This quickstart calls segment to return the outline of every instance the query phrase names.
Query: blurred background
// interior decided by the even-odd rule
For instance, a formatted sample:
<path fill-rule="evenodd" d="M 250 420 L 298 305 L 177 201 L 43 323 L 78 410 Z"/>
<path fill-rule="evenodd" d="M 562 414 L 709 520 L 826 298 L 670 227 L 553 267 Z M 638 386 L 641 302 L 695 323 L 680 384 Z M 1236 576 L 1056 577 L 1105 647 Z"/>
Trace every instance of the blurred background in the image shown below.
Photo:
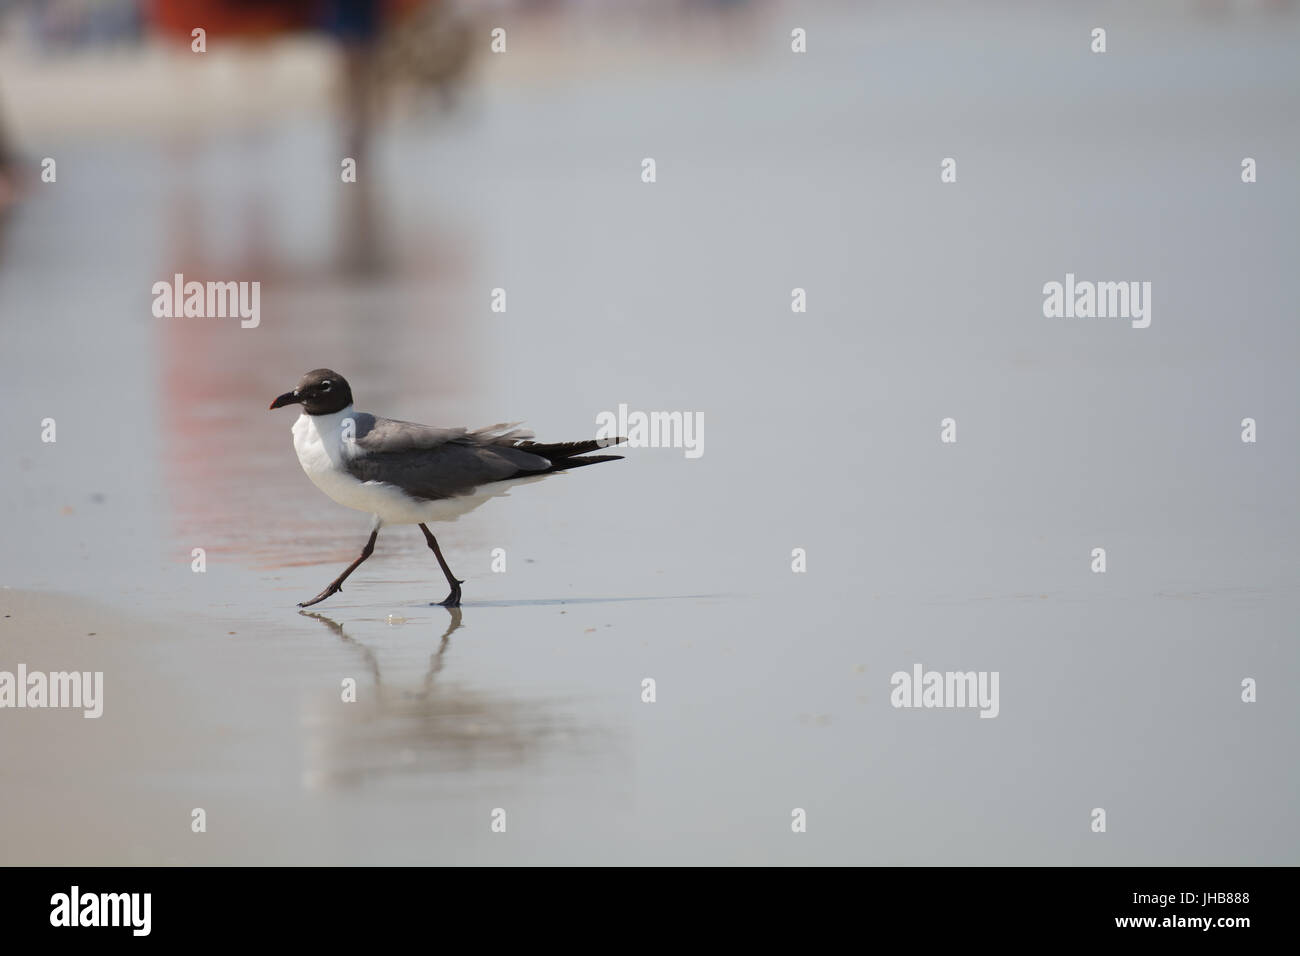
<path fill-rule="evenodd" d="M 1285 0 L 1113 2 L 464 2 L 0 0 L 0 381 L 6 623 L 0 666 L 102 667 L 109 697 L 101 722 L 25 711 L 0 741 L 0 860 L 10 862 L 1297 863 L 1296 683 L 1299 326 L 1293 289 L 1300 213 L 1300 7 Z M 319 365 L 347 375 L 362 410 L 449 426 L 525 419 L 544 441 L 586 438 L 605 409 L 703 412 L 705 455 L 660 448 L 523 489 L 436 533 L 467 595 L 461 615 L 441 610 L 442 578 L 414 528 L 383 531 L 376 554 L 315 617 L 295 612 L 359 551 L 369 525 L 310 486 L 290 447 L 291 412 L 265 406 Z M 888 676 L 917 662 L 943 670 L 1001 670 L 1001 716 L 892 710 Z M 1153 325 L 1043 319 L 1041 288 L 1065 275 L 1153 282 Z M 261 322 L 153 317 L 151 286 L 178 273 L 197 281 L 260 281 Z M 517 811 L 518 840 L 489 833 L 490 809 Z M 221 840 L 191 838 L 192 806 L 220 821 Z M 1269 675 L 1258 705 L 1239 703 L 1239 680 Z M 1086 824 L 1105 805 L 1118 832 L 1095 840 Z M 351 675 L 364 689 L 356 707 L 339 705 L 338 681 Z M 809 833 L 792 838 L 790 808 L 809 809 Z M 1109 549 L 1108 575 L 1088 573 L 1092 547 Z M 1239 442 L 1244 416 L 1261 423 L 1258 445 Z M 958 445 L 938 443 L 944 417 L 958 419 Z M 659 680 L 660 703 L 640 702 L 643 677 Z M 790 573 L 794 547 L 808 550 L 808 574 Z M 957 183 L 938 182 L 943 158 L 957 159 Z M 1258 183 L 1240 182 L 1244 156 L 1258 161 Z M 509 572 L 490 573 L 492 549 L 506 549 Z M 807 289 L 808 313 L 790 312 L 794 287 Z M 1096 26 L 1108 30 L 1106 54 L 1089 50 Z M 807 30 L 807 53 L 791 52 L 792 29 Z M 657 160 L 657 182 L 641 182 L 642 158 Z"/>

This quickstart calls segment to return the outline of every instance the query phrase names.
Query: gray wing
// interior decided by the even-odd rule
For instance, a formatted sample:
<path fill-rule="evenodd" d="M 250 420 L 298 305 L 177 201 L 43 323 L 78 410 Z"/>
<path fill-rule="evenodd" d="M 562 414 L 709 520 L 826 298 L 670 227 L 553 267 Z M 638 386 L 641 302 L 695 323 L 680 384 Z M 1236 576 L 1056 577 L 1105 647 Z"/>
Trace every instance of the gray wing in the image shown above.
<path fill-rule="evenodd" d="M 464 495 L 487 483 L 547 470 L 551 460 L 515 447 L 516 442 L 533 437 L 530 432 L 505 424 L 476 429 L 436 427 L 376 417 L 364 412 L 352 416 L 355 423 L 354 442 L 345 445 L 344 463 L 349 473 L 360 480 L 384 482 L 396 486 L 413 498 L 433 500 Z"/>

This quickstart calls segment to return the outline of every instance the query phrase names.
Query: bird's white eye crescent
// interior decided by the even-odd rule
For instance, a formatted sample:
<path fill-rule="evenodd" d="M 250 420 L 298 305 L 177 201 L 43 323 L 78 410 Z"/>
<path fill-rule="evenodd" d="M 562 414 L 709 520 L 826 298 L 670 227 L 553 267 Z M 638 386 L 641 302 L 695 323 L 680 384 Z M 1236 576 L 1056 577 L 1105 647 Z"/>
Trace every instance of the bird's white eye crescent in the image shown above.
<path fill-rule="evenodd" d="M 320 387 L 322 391 L 328 391 L 332 388 L 332 383 L 328 380 L 321 383 Z"/>

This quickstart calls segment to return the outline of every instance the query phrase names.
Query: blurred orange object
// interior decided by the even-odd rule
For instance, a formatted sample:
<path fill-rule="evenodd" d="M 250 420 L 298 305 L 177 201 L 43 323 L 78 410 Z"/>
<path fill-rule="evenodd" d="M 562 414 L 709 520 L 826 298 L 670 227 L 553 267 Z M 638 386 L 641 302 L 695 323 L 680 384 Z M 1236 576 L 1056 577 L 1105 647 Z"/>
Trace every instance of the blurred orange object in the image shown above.
<path fill-rule="evenodd" d="M 327 30 L 349 22 L 351 16 L 360 16 L 360 21 L 373 20 L 391 23 L 413 13 L 423 6 L 434 5 L 432 0 L 317 0 L 146 0 L 145 9 L 148 20 L 157 31 L 166 36 L 189 41 L 195 28 L 204 28 L 208 37 L 231 37 L 248 38 L 267 37 L 321 27 Z"/>
<path fill-rule="evenodd" d="M 159 33 L 188 41 L 196 27 L 204 29 L 208 37 L 267 37 L 310 27 L 318 4 L 310 0 L 264 0 L 260 2 L 245 0 L 147 0 L 146 9 L 148 20 Z"/>

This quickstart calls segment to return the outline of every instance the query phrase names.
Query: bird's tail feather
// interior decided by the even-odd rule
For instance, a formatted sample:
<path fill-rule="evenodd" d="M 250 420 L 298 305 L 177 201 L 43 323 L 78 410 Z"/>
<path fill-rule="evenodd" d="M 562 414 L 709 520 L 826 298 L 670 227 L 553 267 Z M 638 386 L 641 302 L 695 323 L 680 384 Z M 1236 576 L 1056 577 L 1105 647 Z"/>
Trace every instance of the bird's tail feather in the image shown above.
<path fill-rule="evenodd" d="M 621 437 L 608 439 L 596 439 L 584 441 L 556 443 L 540 443 L 532 441 L 520 441 L 514 447 L 551 460 L 569 458 L 622 443 L 627 439 Z"/>
<path fill-rule="evenodd" d="M 617 455 L 590 455 L 585 453 L 623 442 L 624 438 L 546 444 L 529 441 L 520 441 L 512 447 L 543 458 L 550 462 L 549 467 L 539 470 L 522 470 L 513 477 L 538 476 L 613 460 L 620 460 L 625 456 Z"/>

